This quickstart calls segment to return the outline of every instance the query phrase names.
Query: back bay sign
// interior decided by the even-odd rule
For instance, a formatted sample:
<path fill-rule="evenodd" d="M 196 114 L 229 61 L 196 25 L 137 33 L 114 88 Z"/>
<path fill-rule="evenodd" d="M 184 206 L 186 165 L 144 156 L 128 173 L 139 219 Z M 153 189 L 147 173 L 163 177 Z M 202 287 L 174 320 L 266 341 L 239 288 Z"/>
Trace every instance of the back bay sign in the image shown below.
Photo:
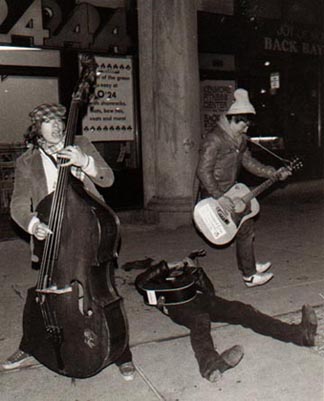
<path fill-rule="evenodd" d="M 324 32 L 316 31 L 312 31 L 298 27 L 294 25 L 289 25 L 285 24 L 280 26 L 272 33 L 271 32 L 263 35 L 263 49 L 267 51 L 307 55 L 312 56 L 320 56 L 324 55 Z"/>

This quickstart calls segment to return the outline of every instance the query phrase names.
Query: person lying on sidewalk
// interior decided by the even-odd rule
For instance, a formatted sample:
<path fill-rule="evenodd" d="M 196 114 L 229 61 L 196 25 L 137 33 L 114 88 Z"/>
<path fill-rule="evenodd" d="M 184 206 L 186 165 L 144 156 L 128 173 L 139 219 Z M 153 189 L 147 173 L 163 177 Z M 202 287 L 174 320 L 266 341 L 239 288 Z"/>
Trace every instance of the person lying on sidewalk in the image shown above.
<path fill-rule="evenodd" d="M 317 326 L 317 319 L 314 309 L 309 305 L 303 305 L 302 310 L 302 318 L 300 324 L 289 324 L 260 312 L 252 306 L 238 301 L 231 301 L 220 297 L 215 294 L 214 286 L 202 268 L 198 266 L 195 257 L 204 255 L 205 251 L 198 251 L 182 261 L 177 263 L 168 263 L 163 260 L 157 263 L 152 262 L 147 269 L 136 277 L 135 284 L 137 290 L 143 296 L 146 303 L 157 307 L 177 324 L 187 327 L 190 331 L 190 340 L 199 368 L 201 376 L 211 382 L 216 382 L 225 371 L 236 366 L 241 360 L 244 354 L 242 346 L 235 345 L 220 354 L 215 348 L 211 334 L 211 322 L 223 322 L 239 325 L 251 329 L 255 332 L 285 342 L 290 342 L 300 346 L 305 346 L 309 347 L 314 345 Z M 177 296 L 177 290 L 184 298 Z M 138 263 L 134 262 L 137 270 Z"/>

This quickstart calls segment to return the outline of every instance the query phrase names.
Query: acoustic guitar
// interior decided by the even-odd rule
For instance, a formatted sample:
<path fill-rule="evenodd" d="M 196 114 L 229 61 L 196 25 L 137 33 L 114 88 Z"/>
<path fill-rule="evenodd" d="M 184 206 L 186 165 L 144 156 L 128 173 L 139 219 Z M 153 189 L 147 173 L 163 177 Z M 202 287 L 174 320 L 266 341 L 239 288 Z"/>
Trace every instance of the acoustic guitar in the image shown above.
<path fill-rule="evenodd" d="M 151 306 L 180 305 L 189 302 L 195 298 L 197 294 L 196 289 L 195 280 L 193 272 L 189 274 L 182 270 L 174 271 L 170 277 L 168 277 L 161 282 L 157 283 L 153 281 L 146 283 L 140 287 L 143 298 L 145 303 Z"/>
<path fill-rule="evenodd" d="M 260 207 L 256 197 L 272 185 L 279 180 L 279 173 L 286 169 L 290 171 L 296 170 L 302 167 L 302 163 L 297 157 L 287 166 L 276 171 L 273 176 L 255 188 L 251 190 L 243 183 L 238 183 L 232 186 L 223 196 L 231 199 L 235 205 L 244 205 L 244 209 L 238 210 L 236 207 L 232 213 L 225 211 L 218 200 L 212 197 L 205 198 L 197 203 L 193 212 L 193 219 L 199 231 L 212 243 L 216 245 L 224 245 L 233 240 L 242 224 L 247 220 L 255 216 L 259 213 Z"/>

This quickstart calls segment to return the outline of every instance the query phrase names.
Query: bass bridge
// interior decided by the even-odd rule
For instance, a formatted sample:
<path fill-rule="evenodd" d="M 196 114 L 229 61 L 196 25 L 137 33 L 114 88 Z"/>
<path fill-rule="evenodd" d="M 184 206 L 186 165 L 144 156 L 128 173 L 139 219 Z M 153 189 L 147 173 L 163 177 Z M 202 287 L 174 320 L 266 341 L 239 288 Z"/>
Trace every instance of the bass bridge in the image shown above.
<path fill-rule="evenodd" d="M 58 295 L 72 292 L 72 287 L 70 286 L 66 286 L 62 288 L 59 288 L 55 285 L 49 287 L 40 289 L 36 289 L 36 292 L 42 294 L 56 294 Z"/>

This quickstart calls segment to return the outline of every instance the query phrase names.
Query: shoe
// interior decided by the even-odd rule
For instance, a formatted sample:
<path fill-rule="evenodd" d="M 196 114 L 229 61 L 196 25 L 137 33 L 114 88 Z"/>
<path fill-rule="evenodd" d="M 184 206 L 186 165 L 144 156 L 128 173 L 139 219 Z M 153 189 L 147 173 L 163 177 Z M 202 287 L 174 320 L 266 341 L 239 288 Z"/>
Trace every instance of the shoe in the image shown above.
<path fill-rule="evenodd" d="M 222 377 L 222 372 L 221 374 L 220 370 L 216 369 L 217 370 L 213 370 L 207 378 L 207 380 L 213 383 L 215 383 L 219 381 Z"/>
<path fill-rule="evenodd" d="M 246 286 L 249 287 L 259 286 L 263 285 L 267 283 L 274 277 L 273 273 L 267 272 L 263 273 L 257 273 L 249 277 L 244 277 L 243 275 L 243 279 L 244 281 Z"/>
<path fill-rule="evenodd" d="M 229 369 L 230 369 L 236 366 L 242 359 L 244 355 L 244 351 L 242 346 L 238 345 L 235 345 L 222 353 L 220 356 L 222 362 L 219 367 L 215 369 L 208 375 L 207 379 L 211 382 L 216 382 L 222 377 L 222 373 Z"/>
<path fill-rule="evenodd" d="M 225 361 L 228 366 L 228 369 L 234 367 L 240 362 L 244 355 L 244 351 L 243 347 L 239 345 L 235 345 L 221 354 L 221 358 Z"/>
<path fill-rule="evenodd" d="M 0 369 L 3 370 L 9 370 L 31 366 L 35 364 L 35 360 L 33 357 L 19 349 L 17 351 L 8 358 L 1 364 L 0 365 Z"/>
<path fill-rule="evenodd" d="M 256 272 L 259 273 L 263 273 L 270 269 L 271 265 L 271 263 L 269 260 L 268 262 L 262 263 L 256 263 Z"/>
<path fill-rule="evenodd" d="M 302 310 L 302 320 L 300 324 L 302 332 L 302 345 L 309 346 L 314 346 L 315 344 L 315 339 L 317 328 L 317 318 L 314 309 L 309 305 L 303 305 Z"/>
<path fill-rule="evenodd" d="M 118 366 L 118 367 L 121 374 L 126 381 L 131 381 L 134 379 L 135 375 L 136 369 L 132 361 L 130 361 Z"/>

